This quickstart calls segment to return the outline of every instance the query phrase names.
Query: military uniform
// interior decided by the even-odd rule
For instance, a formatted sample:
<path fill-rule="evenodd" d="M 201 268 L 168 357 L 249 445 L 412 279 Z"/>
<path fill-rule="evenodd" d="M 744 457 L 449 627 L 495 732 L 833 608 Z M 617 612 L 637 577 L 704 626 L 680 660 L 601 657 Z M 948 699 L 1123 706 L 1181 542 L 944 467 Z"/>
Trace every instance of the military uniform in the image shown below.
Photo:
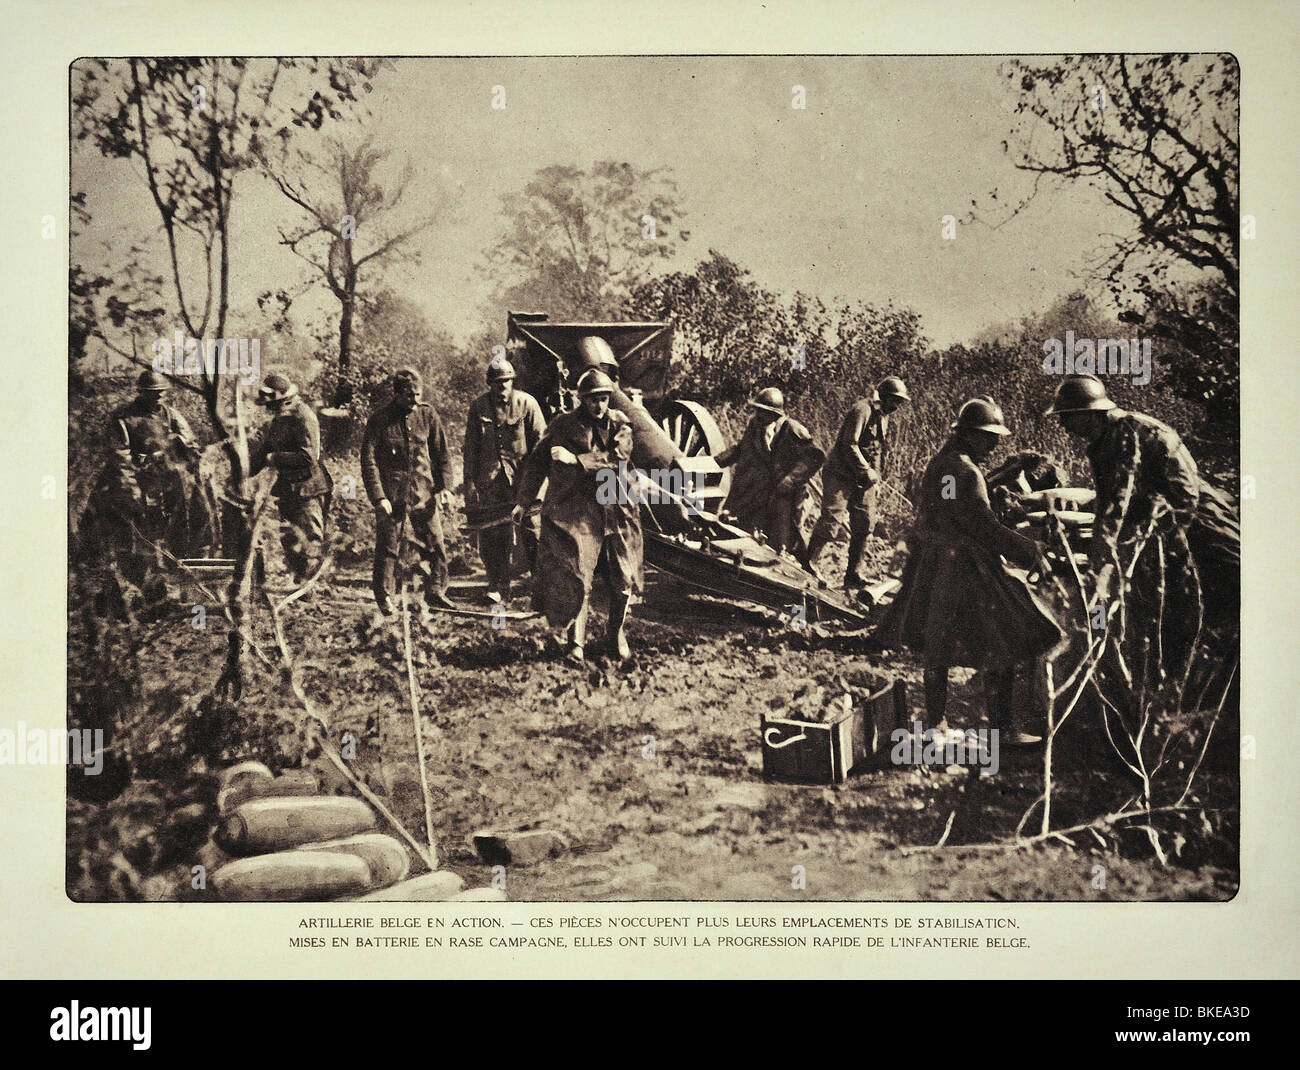
<path fill-rule="evenodd" d="M 846 530 L 852 536 L 869 536 L 875 527 L 877 487 L 883 476 L 889 419 L 871 400 L 864 399 L 857 402 L 845 416 L 833 448 L 828 455 L 823 471 L 823 489 L 822 512 L 814 533 L 830 542 Z"/>
<path fill-rule="evenodd" d="M 1174 429 L 1151 417 L 1114 408 L 1106 410 L 1103 430 L 1089 442 L 1087 451 L 1096 490 L 1094 533 L 1088 556 L 1094 572 L 1110 564 L 1127 582 L 1123 617 L 1129 666 L 1142 665 L 1147 641 L 1153 644 L 1151 660 L 1178 679 L 1186 672 L 1202 618 L 1201 594 L 1187 533 L 1196 520 L 1202 490 L 1195 462 Z"/>
<path fill-rule="evenodd" d="M 182 557 L 207 544 L 212 534 L 212 514 L 197 484 L 197 444 L 189 424 L 179 412 L 160 402 L 151 406 L 144 394 L 111 414 L 108 431 L 114 455 L 100 473 L 79 526 L 75 552 L 79 560 L 100 576 L 101 590 L 97 598 L 102 613 L 110 604 L 119 615 L 126 614 L 126 600 L 119 579 L 129 581 L 153 599 L 166 589 L 160 577 L 168 568 L 167 556 Z"/>
<path fill-rule="evenodd" d="M 759 418 L 751 419 L 740 441 L 715 457 L 720 466 L 736 466 L 726 506 L 739 525 L 752 531 L 764 533 L 773 547 L 779 551 L 790 547 L 800 552 L 805 549 L 799 525 L 800 508 L 807 494 L 809 482 L 825 461 L 825 453 L 814 443 L 812 435 L 801 423 L 781 415 L 777 420 L 764 426 Z"/>
<path fill-rule="evenodd" d="M 1036 543 L 1000 523 L 991 509 L 984 477 L 957 437 L 950 439 L 928 465 L 922 479 L 916 524 L 908 539 L 909 553 L 900 590 L 873 633 L 874 641 L 884 647 L 905 647 L 921 654 L 926 668 L 961 666 L 987 670 L 1003 670 L 1041 655 L 1054 648 L 1064 635 L 1047 610 L 1039 604 L 1023 579 L 1008 572 L 1000 558 L 1004 557 L 1027 568 L 1035 561 Z"/>
<path fill-rule="evenodd" d="M 112 413 L 109 432 L 114 448 L 114 458 L 101 473 L 84 528 L 87 540 L 104 540 L 122 549 L 135 548 L 148 556 L 148 547 L 136 545 L 138 535 L 182 557 L 210 531 L 210 517 L 196 483 L 198 447 L 189 424 L 179 412 L 162 403 L 152 408 L 139 396 L 134 401 Z M 133 564 L 127 570 L 142 575 L 142 570 Z"/>
<path fill-rule="evenodd" d="M 363 437 L 361 460 L 363 480 L 368 496 L 376 507 L 376 545 L 372 584 L 377 604 L 384 606 L 394 590 L 396 569 L 400 553 L 399 536 L 405 529 L 404 543 L 417 551 L 426 593 L 444 597 L 448 582 L 447 557 L 435 495 L 451 488 L 453 477 L 445 433 L 436 411 L 428 404 L 418 402 L 408 414 L 392 401 L 370 416 Z M 391 516 L 377 507 L 384 498 L 391 502 Z"/>
<path fill-rule="evenodd" d="M 255 475 L 269 464 L 274 466 L 277 477 L 272 489 L 279 506 L 281 525 L 280 537 L 286 563 L 296 583 L 301 583 L 309 573 L 313 557 L 319 555 L 323 543 L 325 506 L 333 487 L 329 474 L 321 462 L 319 424 L 316 414 L 299 396 L 293 396 L 273 417 L 262 438 L 250 452 L 250 475 Z"/>
<path fill-rule="evenodd" d="M 643 588 L 643 545 L 639 505 L 616 494 L 608 505 L 598 500 L 599 474 L 631 459 L 634 437 L 629 419 L 618 410 L 609 410 L 602 421 L 594 421 L 582 408 L 556 416 L 526 462 L 518 487 L 517 504 L 528 510 L 537 504 L 543 481 L 550 479 L 541 513 L 541 532 L 534 582 L 534 602 L 554 627 L 571 623 L 585 605 L 597 570 L 604 575 L 614 595 L 631 596 Z M 563 447 L 576 456 L 578 464 L 562 464 L 552 461 L 551 448 Z"/>
<path fill-rule="evenodd" d="M 545 420 L 538 404 L 531 395 L 516 389 L 505 407 L 499 407 L 490 391 L 477 398 L 469 407 L 463 449 L 463 469 L 466 486 L 473 489 L 477 505 L 514 504 L 520 468 L 545 433 Z M 513 524 L 499 524 L 479 532 L 479 551 L 487 573 L 489 590 L 505 594 L 509 587 L 514 539 Z M 520 540 L 527 568 L 531 571 L 535 566 L 540 520 L 533 516 L 520 525 Z"/>

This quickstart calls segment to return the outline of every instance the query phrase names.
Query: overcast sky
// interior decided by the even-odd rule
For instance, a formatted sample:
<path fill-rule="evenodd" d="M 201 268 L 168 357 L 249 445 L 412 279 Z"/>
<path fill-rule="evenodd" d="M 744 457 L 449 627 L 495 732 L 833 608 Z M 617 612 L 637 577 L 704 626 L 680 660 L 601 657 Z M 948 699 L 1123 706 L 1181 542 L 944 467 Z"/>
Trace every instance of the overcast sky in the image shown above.
<path fill-rule="evenodd" d="M 473 268 L 501 228 L 500 195 L 521 190 L 537 168 L 558 163 L 586 167 L 603 158 L 672 170 L 691 237 L 676 258 L 656 270 L 688 269 L 713 247 L 746 267 L 769 289 L 908 305 L 920 314 L 925 334 L 938 345 L 967 340 L 984 328 L 1040 309 L 1077 285 L 1083 255 L 1128 224 L 1126 216 L 1080 185 L 1042 193 L 1029 210 L 1000 228 L 961 226 L 954 241 L 941 238 L 941 216 L 961 216 L 996 185 L 1011 202 L 1030 186 L 1001 150 L 1016 103 L 994 57 L 876 58 L 702 58 L 409 59 L 380 74 L 370 104 L 377 136 L 415 167 L 411 210 L 428 209 L 450 191 L 457 193 L 454 214 L 419 237 L 423 264 L 395 268 L 387 282 L 461 340 L 479 328 L 489 285 Z M 258 178 L 237 186 L 232 241 L 232 308 L 251 308 L 258 291 L 282 287 L 305 267 L 278 244 L 275 225 L 293 223 L 295 209 Z M 87 188 L 96 222 L 72 254 L 95 271 L 111 266 L 96 244 L 106 238 L 119 245 L 157 227 L 157 216 L 139 174 L 75 146 L 72 189 Z M 506 109 L 490 108 L 495 84 L 506 87 Z M 795 84 L 806 87 L 806 109 L 790 107 Z"/>

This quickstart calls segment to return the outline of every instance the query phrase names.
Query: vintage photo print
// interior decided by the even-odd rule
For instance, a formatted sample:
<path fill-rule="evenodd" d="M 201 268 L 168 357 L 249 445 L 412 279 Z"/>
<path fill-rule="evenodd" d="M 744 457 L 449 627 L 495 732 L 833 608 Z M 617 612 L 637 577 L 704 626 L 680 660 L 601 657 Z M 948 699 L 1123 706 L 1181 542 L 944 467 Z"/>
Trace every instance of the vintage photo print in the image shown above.
<path fill-rule="evenodd" d="M 1095 54 L 609 56 L 85 55 L 69 65 L 67 730 L 15 724 L 0 732 L 6 762 L 66 762 L 66 897 L 91 903 L 474 902 L 564 903 L 1226 901 L 1238 893 L 1241 764 L 1255 740 L 1240 723 L 1240 506 L 1255 490 L 1241 471 L 1240 246 L 1256 236 L 1239 198 L 1241 68 L 1232 53 L 1127 52 Z"/>

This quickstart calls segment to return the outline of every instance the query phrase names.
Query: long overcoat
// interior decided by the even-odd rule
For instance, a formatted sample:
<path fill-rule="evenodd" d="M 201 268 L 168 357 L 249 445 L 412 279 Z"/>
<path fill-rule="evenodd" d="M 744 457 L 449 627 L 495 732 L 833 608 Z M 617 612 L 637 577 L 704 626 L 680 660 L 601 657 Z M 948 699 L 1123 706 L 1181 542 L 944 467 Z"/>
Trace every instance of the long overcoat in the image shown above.
<path fill-rule="evenodd" d="M 781 521 L 795 525 L 810 481 L 825 461 L 825 454 L 816 444 L 810 431 L 799 422 L 782 416 L 769 448 L 765 442 L 767 428 L 756 418 L 751 420 L 739 442 L 716 456 L 717 463 L 723 466 L 736 465 L 726 506 L 741 528 L 765 533 L 773 542 L 778 541 L 777 528 Z M 792 499 L 784 509 L 778 509 L 777 488 L 788 477 L 793 484 Z M 792 532 L 787 532 L 782 546 L 791 541 Z"/>
<path fill-rule="evenodd" d="M 610 409 L 603 421 L 595 422 L 581 409 L 557 415 L 526 462 L 519 482 L 517 503 L 530 510 L 541 500 L 541 530 L 534 590 L 534 603 L 555 627 L 573 621 L 588 597 L 599 561 L 606 562 L 605 574 L 614 593 L 639 593 L 643 586 L 643 543 L 639 505 L 635 494 L 617 493 L 621 462 L 631 462 L 633 431 L 627 416 Z M 559 445 L 577 457 L 577 464 L 562 464 L 552 460 L 551 449 Z M 543 483 L 548 483 L 544 501 L 540 498 Z"/>
<path fill-rule="evenodd" d="M 1002 557 L 1028 568 L 1035 558 L 1035 543 L 999 522 L 991 508 L 984 477 L 958 438 L 950 439 L 929 463 L 922 480 L 916 525 L 908 538 L 909 555 L 898 594 L 872 636 L 883 647 L 906 647 L 922 655 L 926 668 L 961 666 L 989 670 L 1004 669 L 1047 653 L 1061 641 L 1064 635 L 1046 608 L 1035 597 L 1024 578 L 1009 572 Z"/>

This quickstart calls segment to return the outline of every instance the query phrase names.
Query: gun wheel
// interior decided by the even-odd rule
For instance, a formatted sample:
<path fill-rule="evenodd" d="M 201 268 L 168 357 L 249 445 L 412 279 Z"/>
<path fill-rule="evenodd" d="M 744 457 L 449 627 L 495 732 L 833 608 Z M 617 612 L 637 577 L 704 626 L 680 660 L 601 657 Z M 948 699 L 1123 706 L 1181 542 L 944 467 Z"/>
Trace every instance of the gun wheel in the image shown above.
<path fill-rule="evenodd" d="M 660 409 L 658 423 L 685 457 L 712 456 L 723 451 L 728 445 L 716 422 L 705 407 L 695 402 L 674 399 L 664 400 Z M 712 477 L 710 484 L 726 493 L 730 483 L 730 469 L 724 469 L 720 475 Z"/>

